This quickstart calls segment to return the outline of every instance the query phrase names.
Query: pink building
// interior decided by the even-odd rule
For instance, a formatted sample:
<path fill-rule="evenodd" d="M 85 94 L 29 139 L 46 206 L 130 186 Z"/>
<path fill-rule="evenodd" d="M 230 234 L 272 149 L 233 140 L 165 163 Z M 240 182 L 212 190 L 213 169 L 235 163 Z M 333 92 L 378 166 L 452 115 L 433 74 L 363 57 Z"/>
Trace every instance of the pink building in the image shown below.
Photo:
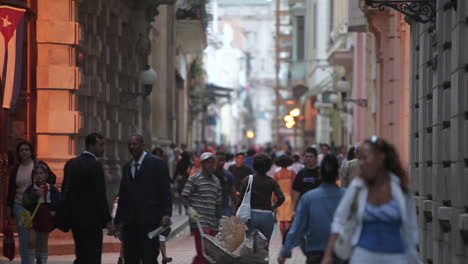
<path fill-rule="evenodd" d="M 370 33 L 368 39 L 368 54 L 370 63 L 367 68 L 368 102 L 369 115 L 372 119 L 369 123 L 369 131 L 388 140 L 396 146 L 405 165 L 409 163 L 409 123 L 410 67 L 410 27 L 404 20 L 404 16 L 396 11 L 388 9 L 383 12 L 373 9 L 368 9 L 364 7 L 363 10 L 367 16 Z M 360 124 L 360 119 L 355 123 Z"/>

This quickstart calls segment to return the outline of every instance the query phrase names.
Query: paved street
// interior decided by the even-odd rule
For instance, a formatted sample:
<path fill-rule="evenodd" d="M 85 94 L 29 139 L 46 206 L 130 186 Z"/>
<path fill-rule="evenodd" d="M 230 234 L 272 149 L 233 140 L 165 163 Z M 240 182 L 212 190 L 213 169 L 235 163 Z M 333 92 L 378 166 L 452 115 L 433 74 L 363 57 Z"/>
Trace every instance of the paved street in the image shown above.
<path fill-rule="evenodd" d="M 189 230 L 187 227 L 185 230 L 168 242 L 168 255 L 173 258 L 173 264 L 190 264 L 195 253 L 193 238 L 190 235 Z M 277 263 L 276 258 L 280 248 L 281 242 L 281 236 L 278 228 L 276 225 L 275 229 L 270 247 L 270 263 Z M 66 255 L 62 256 L 49 256 L 49 264 L 69 264 L 73 262 L 74 257 L 70 255 Z M 288 260 L 287 263 L 301 264 L 305 263 L 305 258 L 298 248 L 296 248 L 293 254 L 293 258 Z M 103 264 L 117 264 L 118 253 L 107 253 L 103 255 Z M 17 259 L 11 263 L 16 264 L 20 264 L 19 259 Z M 1 259 L 0 263 L 10 263 Z"/>

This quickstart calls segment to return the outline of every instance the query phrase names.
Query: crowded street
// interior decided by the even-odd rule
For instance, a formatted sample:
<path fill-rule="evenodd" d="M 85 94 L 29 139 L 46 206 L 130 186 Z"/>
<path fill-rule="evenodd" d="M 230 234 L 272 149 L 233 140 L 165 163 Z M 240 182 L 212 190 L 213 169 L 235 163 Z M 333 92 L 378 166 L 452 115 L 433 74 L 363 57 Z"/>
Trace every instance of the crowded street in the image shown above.
<path fill-rule="evenodd" d="M 0 0 L 0 263 L 29 264 L 409 264 L 468 264 L 468 0 Z"/>

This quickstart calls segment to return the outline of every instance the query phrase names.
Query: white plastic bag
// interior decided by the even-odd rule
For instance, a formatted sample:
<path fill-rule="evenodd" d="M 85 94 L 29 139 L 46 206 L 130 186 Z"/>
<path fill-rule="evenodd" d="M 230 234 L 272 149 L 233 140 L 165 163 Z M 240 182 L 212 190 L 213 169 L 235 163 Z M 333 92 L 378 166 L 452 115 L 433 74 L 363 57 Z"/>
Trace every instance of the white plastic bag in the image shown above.
<path fill-rule="evenodd" d="M 241 204 L 236 213 L 236 217 L 238 218 L 240 222 L 245 223 L 251 218 L 251 191 L 253 179 L 253 175 L 250 175 L 249 178 L 247 187 Z"/>

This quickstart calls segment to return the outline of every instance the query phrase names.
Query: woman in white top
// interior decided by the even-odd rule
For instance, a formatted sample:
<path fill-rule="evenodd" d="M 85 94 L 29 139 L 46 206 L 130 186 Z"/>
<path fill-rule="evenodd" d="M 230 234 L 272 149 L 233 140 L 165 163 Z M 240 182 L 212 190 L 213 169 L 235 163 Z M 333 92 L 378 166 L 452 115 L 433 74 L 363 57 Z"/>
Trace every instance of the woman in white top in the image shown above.
<path fill-rule="evenodd" d="M 354 214 L 356 222 L 351 238 L 351 243 L 354 248 L 350 258 L 350 264 L 377 263 L 381 264 L 394 263 L 418 263 L 418 231 L 415 202 L 409 190 L 409 182 L 408 177 L 399 159 L 395 148 L 383 139 L 373 136 L 361 144 L 359 160 L 361 172 L 359 177 L 352 181 L 335 213 L 332 225 L 332 233 L 323 259 L 322 264 L 332 263 L 333 249 L 338 236 L 343 230 L 350 214 Z M 350 208 L 356 199 L 357 206 L 355 212 Z"/>

